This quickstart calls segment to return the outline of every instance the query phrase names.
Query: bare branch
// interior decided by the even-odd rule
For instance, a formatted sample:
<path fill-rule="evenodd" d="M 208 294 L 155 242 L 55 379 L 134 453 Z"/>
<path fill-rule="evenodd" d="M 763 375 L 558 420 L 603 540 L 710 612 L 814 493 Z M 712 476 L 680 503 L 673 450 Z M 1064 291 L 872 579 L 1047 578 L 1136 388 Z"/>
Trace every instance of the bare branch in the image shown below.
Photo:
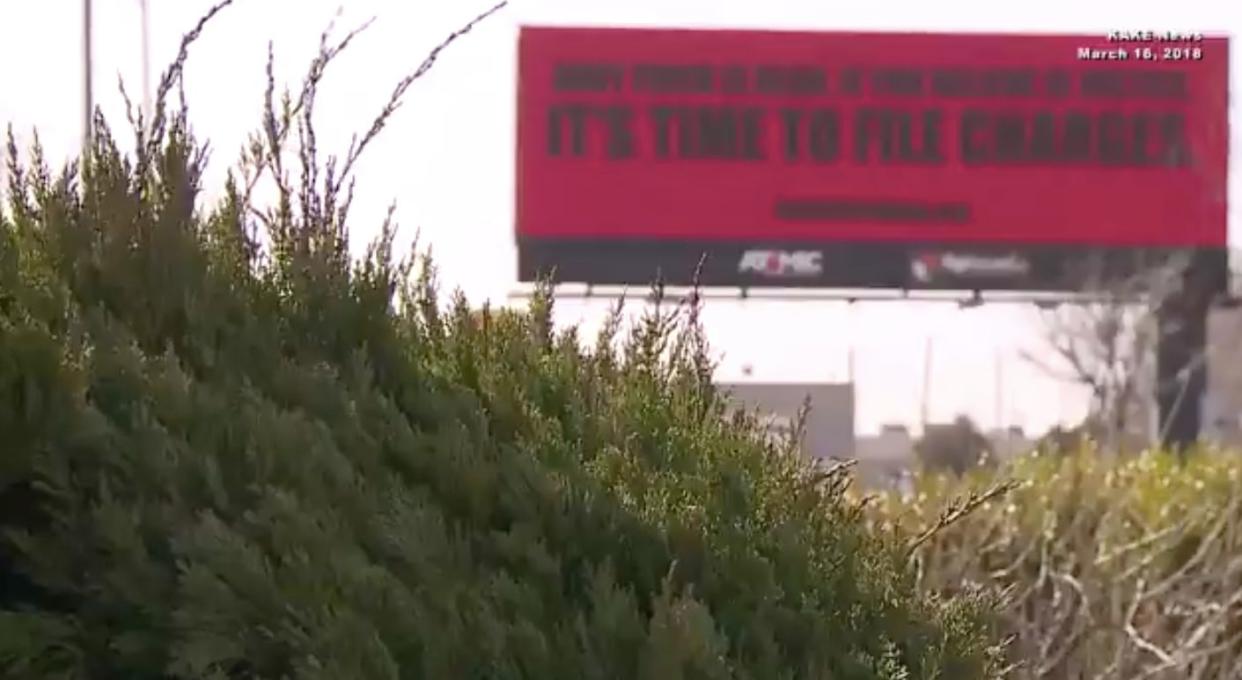
<path fill-rule="evenodd" d="M 349 176 L 354 164 L 368 145 L 376 137 L 386 124 L 388 120 L 402 104 L 405 93 L 414 82 L 428 73 L 434 66 L 442 51 L 481 23 L 507 6 L 509 0 L 503 0 L 477 16 L 461 28 L 453 32 L 431 51 L 417 69 L 400 80 L 394 88 L 387 102 L 381 111 L 373 120 L 371 126 L 359 141 L 356 137 L 351 143 L 340 177 L 343 178 Z M 339 183 L 335 189 L 339 190 Z"/>
<path fill-rule="evenodd" d="M 261 134 L 252 136 L 243 154 L 244 180 L 241 195 L 248 212 L 263 222 L 279 241 L 296 250 L 319 244 L 338 254 L 347 248 L 346 221 L 354 195 L 354 165 L 401 105 L 407 91 L 414 82 L 429 72 L 444 49 L 507 5 L 507 1 L 495 5 L 452 33 L 431 51 L 418 68 L 400 80 L 394 88 L 387 102 L 362 136 L 354 135 L 343 161 L 332 155 L 321 163 L 314 121 L 315 99 L 328 67 L 375 19 L 369 20 L 334 42 L 329 39 L 336 24 L 335 18 L 321 35 L 318 55 L 311 62 L 296 98 L 286 92 L 279 108 L 275 104 L 274 58 L 270 43 L 264 104 L 264 122 Z M 272 177 L 279 195 L 275 214 L 263 214 L 251 204 L 253 192 L 265 175 Z M 291 132 L 296 132 L 301 179 L 296 195 L 284 164 L 284 149 Z M 295 205 L 303 223 L 317 225 L 312 232 L 302 231 L 295 238 L 288 231 Z"/>
<path fill-rule="evenodd" d="M 199 38 L 209 22 L 213 20 L 219 13 L 232 4 L 234 0 L 219 0 L 201 17 L 193 28 L 183 36 L 176 57 L 160 78 L 154 103 L 150 130 L 146 137 L 146 146 L 139 155 L 135 176 L 146 177 L 150 161 L 158 155 L 158 151 L 165 138 L 167 122 L 167 97 L 173 86 L 181 81 L 189 54 L 189 49 Z M 178 119 L 186 115 L 186 106 L 182 95 Z"/>
<path fill-rule="evenodd" d="M 1011 480 L 996 484 L 982 493 L 972 493 L 965 500 L 957 499 L 944 510 L 934 524 L 922 532 L 906 546 L 907 555 L 913 555 L 917 549 L 938 534 L 970 514 L 983 505 L 1004 495 L 1017 488 L 1017 483 Z"/>
<path fill-rule="evenodd" d="M 1094 303 L 1061 308 L 1045 317 L 1045 344 L 1063 368 L 1059 370 L 1029 352 L 1023 356 L 1050 376 L 1084 385 L 1091 393 L 1091 410 L 1086 425 L 1105 441 L 1109 450 L 1115 450 L 1126 435 L 1134 434 L 1132 423 L 1150 388 L 1157 387 L 1147 383 L 1159 337 L 1158 314 L 1168 300 L 1180 290 L 1183 272 L 1189 261 L 1185 253 L 1176 253 L 1156 263 L 1144 262 L 1137 273 L 1128 277 L 1108 279 L 1101 268 L 1090 284 L 1102 293 Z"/>

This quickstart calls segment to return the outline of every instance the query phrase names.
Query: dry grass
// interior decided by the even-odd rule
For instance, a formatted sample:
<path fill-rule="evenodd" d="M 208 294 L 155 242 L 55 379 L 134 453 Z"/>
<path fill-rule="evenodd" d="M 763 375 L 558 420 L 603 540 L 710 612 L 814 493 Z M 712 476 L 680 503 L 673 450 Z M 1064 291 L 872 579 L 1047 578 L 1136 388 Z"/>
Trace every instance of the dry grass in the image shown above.
<path fill-rule="evenodd" d="M 1219 679 L 1242 678 L 1242 458 L 1237 452 L 1203 451 L 1183 465 L 1172 454 L 1152 453 L 1120 461 L 1085 451 L 1069 456 L 1027 456 L 996 472 L 979 471 L 959 480 L 928 474 L 917 480 L 913 497 L 885 496 L 870 505 L 872 522 L 923 538 L 912 551 L 923 586 L 946 594 L 981 585 L 1009 590 L 1003 626 L 1013 637 L 1012 660 L 1021 664 L 1013 678 L 1131 680 L 1138 678 Z M 946 524 L 944 511 L 962 498 L 984 498 L 969 512 Z M 1009 492 L 986 497 L 989 489 L 1011 482 Z"/>

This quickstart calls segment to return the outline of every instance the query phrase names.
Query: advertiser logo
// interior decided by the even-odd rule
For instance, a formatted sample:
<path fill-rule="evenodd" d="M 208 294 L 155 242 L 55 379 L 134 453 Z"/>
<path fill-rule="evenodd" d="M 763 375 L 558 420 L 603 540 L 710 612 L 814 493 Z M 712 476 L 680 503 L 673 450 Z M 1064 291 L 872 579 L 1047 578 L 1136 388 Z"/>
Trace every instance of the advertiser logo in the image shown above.
<path fill-rule="evenodd" d="M 823 273 L 822 257 L 823 253 L 819 251 L 750 250 L 745 252 L 739 262 L 738 269 L 739 273 L 751 273 L 766 277 L 783 278 L 799 278 L 819 276 Z"/>
<path fill-rule="evenodd" d="M 917 282 L 928 283 L 946 278 L 976 279 L 1021 278 L 1030 274 L 1031 266 L 1027 260 L 1016 255 L 981 255 L 946 252 L 921 253 L 911 261 L 911 273 Z"/>

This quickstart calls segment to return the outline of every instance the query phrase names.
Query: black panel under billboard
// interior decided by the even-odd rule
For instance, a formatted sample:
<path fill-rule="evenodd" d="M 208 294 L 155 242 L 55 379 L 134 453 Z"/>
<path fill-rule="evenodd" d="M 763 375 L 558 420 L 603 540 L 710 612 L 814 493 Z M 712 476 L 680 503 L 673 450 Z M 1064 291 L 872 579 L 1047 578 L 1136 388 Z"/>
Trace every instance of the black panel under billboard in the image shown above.
<path fill-rule="evenodd" d="M 855 288 L 906 290 L 982 290 L 1048 292 L 1078 292 L 1103 282 L 1136 276 L 1172 262 L 1191 262 L 1191 268 L 1212 291 L 1225 292 L 1227 283 L 1227 252 L 1223 249 L 1100 248 L 998 244 L 834 242 L 758 241 L 754 242 L 550 240 L 519 238 L 519 281 L 530 283 L 548 275 L 557 283 L 646 286 L 658 278 L 670 286 L 690 286 L 701 260 L 699 284 L 706 287 Z"/>

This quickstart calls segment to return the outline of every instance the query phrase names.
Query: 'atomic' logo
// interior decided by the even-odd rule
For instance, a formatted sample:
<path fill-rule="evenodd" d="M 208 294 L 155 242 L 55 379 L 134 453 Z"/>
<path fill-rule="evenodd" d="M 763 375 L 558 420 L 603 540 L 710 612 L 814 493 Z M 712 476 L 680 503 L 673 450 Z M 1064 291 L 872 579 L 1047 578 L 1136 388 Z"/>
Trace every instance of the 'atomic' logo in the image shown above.
<path fill-rule="evenodd" d="M 769 277 L 804 277 L 817 276 L 823 273 L 822 252 L 816 251 L 751 250 L 744 253 L 738 265 L 738 273 L 751 273 Z"/>

